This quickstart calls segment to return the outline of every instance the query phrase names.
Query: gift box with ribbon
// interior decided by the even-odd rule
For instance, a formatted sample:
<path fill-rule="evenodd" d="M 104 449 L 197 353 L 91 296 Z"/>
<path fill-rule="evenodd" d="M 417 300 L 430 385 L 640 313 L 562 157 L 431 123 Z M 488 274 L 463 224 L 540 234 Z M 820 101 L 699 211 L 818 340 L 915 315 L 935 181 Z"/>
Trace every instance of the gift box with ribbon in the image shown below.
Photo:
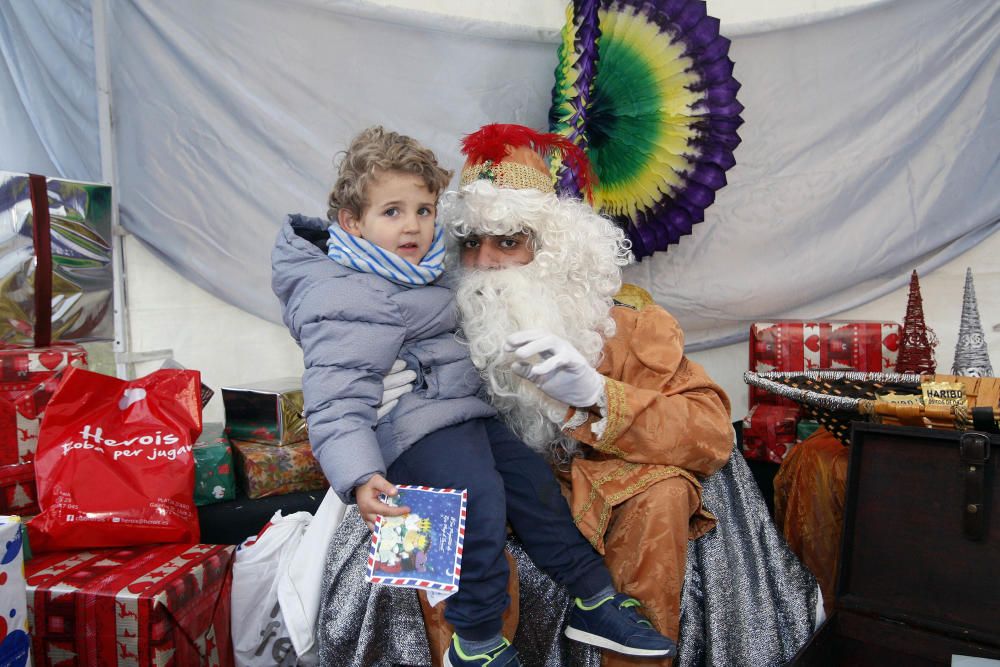
<path fill-rule="evenodd" d="M 113 339 L 112 295 L 111 186 L 35 175 L 0 171 L 0 254 L 5 258 L 0 273 L 0 342 L 26 344 L 44 347 L 55 341 L 83 342 Z"/>
<path fill-rule="evenodd" d="M 866 372 L 895 371 L 901 329 L 899 323 L 871 321 L 837 321 L 817 322 L 785 321 L 781 322 L 758 322 L 751 325 L 749 349 L 749 371 L 756 372 L 816 370 L 820 369 L 861 371 Z M 760 402 L 791 406 L 791 402 L 750 386 L 748 406 L 752 407 Z"/>
<path fill-rule="evenodd" d="M 128 664 L 140 667 L 227 667 L 233 664 L 230 624 L 231 569 L 234 546 L 178 544 L 107 550 L 50 553 L 34 556 L 26 566 L 28 600 L 35 665 L 75 667 Z"/>
<path fill-rule="evenodd" d="M 87 368 L 87 353 L 80 345 L 66 344 L 40 348 L 11 345 L 0 346 L 0 466 L 32 462 L 36 450 L 39 429 L 45 407 L 59 383 L 64 370 L 70 366 Z"/>

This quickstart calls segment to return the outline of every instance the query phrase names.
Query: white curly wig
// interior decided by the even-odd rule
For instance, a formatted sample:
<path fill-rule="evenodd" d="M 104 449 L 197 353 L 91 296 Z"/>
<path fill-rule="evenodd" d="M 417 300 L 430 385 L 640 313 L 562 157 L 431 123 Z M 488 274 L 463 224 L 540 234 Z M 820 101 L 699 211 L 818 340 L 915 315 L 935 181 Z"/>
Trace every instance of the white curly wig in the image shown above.
<path fill-rule="evenodd" d="M 508 334 L 527 328 L 542 328 L 569 340 L 594 367 L 599 364 L 605 340 L 615 334 L 615 324 L 610 314 L 613 298 L 621 287 L 621 268 L 631 261 L 630 243 L 621 229 L 578 200 L 560 198 L 537 190 L 499 188 L 487 180 L 478 180 L 457 191 L 443 195 L 442 219 L 450 237 L 447 265 L 458 268 L 462 242 L 469 237 L 527 234 L 535 256 L 529 264 L 495 271 L 461 270 L 456 296 L 462 315 L 462 336 L 470 348 L 471 359 L 481 371 L 493 402 L 517 434 L 527 443 L 555 460 L 576 449 L 575 443 L 561 435 L 560 426 L 568 408 L 543 394 L 532 384 L 511 373 L 501 345 Z"/>

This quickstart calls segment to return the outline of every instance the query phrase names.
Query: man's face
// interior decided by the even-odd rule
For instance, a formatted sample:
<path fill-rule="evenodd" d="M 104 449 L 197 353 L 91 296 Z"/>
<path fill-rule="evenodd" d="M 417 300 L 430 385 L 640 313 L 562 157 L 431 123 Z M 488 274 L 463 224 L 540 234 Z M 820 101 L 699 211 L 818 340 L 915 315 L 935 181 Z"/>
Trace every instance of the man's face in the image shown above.
<path fill-rule="evenodd" d="M 534 255 L 530 235 L 525 232 L 512 235 L 500 236 L 469 236 L 463 240 L 460 254 L 462 267 L 466 269 L 485 270 L 502 269 L 517 266 L 522 266 L 532 262 Z"/>

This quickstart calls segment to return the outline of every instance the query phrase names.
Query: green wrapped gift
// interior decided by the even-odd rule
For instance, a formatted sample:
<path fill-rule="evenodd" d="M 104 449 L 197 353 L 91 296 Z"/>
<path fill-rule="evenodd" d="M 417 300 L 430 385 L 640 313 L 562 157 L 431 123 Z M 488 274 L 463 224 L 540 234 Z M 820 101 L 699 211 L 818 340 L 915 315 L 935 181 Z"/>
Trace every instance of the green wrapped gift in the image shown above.
<path fill-rule="evenodd" d="M 203 424 L 203 432 L 193 447 L 195 463 L 195 479 L 194 500 L 196 507 L 235 499 L 235 483 L 232 448 L 224 432 L 224 424 Z"/>
<path fill-rule="evenodd" d="M 800 420 L 797 425 L 796 432 L 796 442 L 801 442 L 810 436 L 819 428 L 820 424 L 816 421 L 804 420 Z"/>

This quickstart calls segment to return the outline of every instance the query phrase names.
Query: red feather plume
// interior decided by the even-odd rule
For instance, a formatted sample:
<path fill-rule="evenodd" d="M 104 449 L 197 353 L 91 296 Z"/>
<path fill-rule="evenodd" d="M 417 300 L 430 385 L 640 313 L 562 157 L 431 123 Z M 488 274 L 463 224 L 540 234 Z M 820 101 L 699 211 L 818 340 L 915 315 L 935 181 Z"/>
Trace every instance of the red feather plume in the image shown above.
<path fill-rule="evenodd" d="M 486 161 L 499 162 L 506 157 L 511 147 L 529 147 L 543 156 L 547 156 L 554 151 L 558 151 L 563 159 L 576 175 L 576 180 L 579 190 L 585 193 L 588 199 L 592 199 L 592 187 L 597 182 L 588 159 L 582 149 L 564 137 L 554 133 L 542 133 L 521 125 L 511 124 L 489 124 L 464 137 L 462 141 L 462 152 L 473 165 Z"/>

